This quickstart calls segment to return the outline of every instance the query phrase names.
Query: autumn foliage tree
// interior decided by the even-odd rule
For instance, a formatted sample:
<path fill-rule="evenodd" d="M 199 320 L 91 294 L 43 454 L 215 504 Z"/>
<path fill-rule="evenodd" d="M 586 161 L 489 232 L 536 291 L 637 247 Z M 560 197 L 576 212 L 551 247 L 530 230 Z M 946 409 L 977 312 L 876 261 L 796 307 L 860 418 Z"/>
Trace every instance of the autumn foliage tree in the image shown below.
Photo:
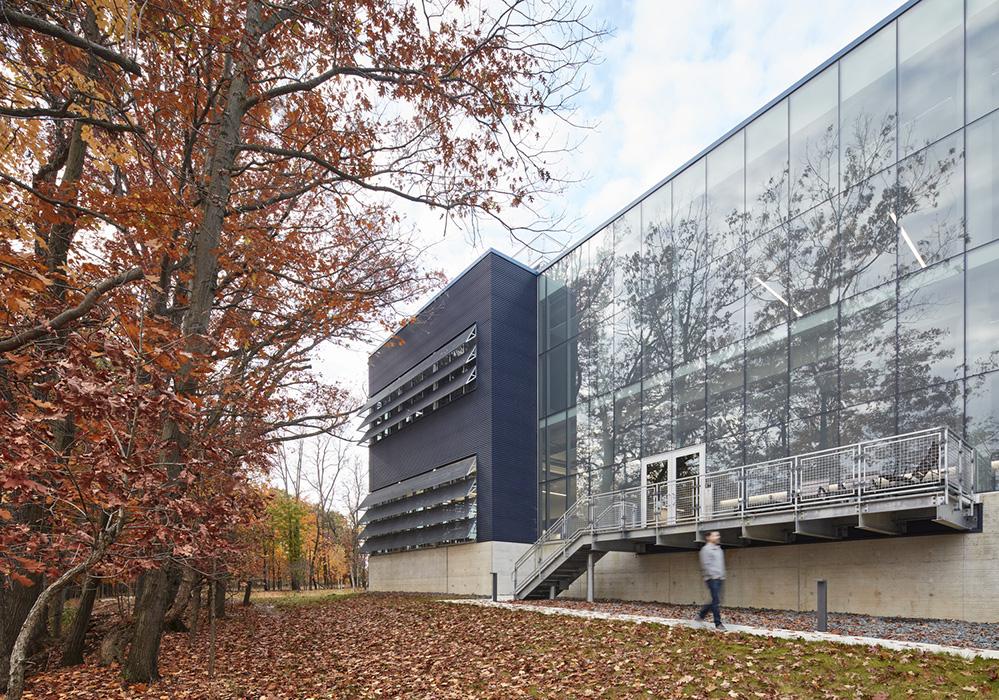
<path fill-rule="evenodd" d="M 353 341 L 392 321 L 394 305 L 439 283 L 422 269 L 399 205 L 427 205 L 472 233 L 486 220 L 516 229 L 506 211 L 532 212 L 559 185 L 549 169 L 551 118 L 565 117 L 597 35 L 568 1 L 519 0 L 485 3 L 384 0 L 150 0 L 23 0 L 4 3 L 0 16 L 4 76 L 0 83 L 0 222 L 0 320 L 0 546 L 0 659 L 12 658 L 10 697 L 18 695 L 25 656 L 48 600 L 72 580 L 92 592 L 95 577 L 138 578 L 140 594 L 128 630 L 122 670 L 127 681 L 155 680 L 160 637 L 178 597 L 205 576 L 220 577 L 241 554 L 240 526 L 258 510 L 253 482 L 264 477 L 276 442 L 338 431 L 352 408 L 348 393 L 313 370 L 311 361 L 323 343 Z M 518 226 L 545 225 L 520 214 Z"/>

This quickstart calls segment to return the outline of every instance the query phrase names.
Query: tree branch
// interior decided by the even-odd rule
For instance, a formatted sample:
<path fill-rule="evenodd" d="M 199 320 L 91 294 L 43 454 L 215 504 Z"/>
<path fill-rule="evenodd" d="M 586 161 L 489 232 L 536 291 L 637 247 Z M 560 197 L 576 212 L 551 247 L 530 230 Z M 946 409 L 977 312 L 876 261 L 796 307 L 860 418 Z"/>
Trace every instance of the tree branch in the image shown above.
<path fill-rule="evenodd" d="M 129 73 L 141 76 L 141 68 L 136 62 L 110 49 L 71 32 L 57 25 L 45 21 L 39 18 L 12 10 L 5 6 L 0 9 L 0 23 L 32 30 L 60 40 L 75 47 L 88 51 L 101 58 L 117 65 Z"/>
<path fill-rule="evenodd" d="M 101 119 L 94 118 L 65 110 L 59 110 L 47 108 L 14 108 L 0 106 L 0 116 L 14 118 L 23 118 L 27 119 L 38 118 L 49 118 L 59 120 L 73 120 L 105 129 L 110 131 L 143 133 L 143 128 L 127 124 L 121 124 Z"/>
<path fill-rule="evenodd" d="M 79 305 L 65 310 L 47 322 L 36 326 L 4 340 L 0 341 L 0 352 L 8 352 L 17 349 L 38 338 L 46 335 L 85 315 L 94 307 L 102 295 L 119 286 L 143 277 L 142 268 L 136 267 L 114 277 L 106 278 L 93 287 L 86 295 Z"/>

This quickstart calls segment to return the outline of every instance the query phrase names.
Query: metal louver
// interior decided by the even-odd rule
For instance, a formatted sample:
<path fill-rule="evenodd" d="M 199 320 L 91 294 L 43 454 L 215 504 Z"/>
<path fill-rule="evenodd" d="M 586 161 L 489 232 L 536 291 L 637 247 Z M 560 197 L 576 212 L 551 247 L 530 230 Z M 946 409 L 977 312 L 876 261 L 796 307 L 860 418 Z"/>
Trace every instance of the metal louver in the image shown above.
<path fill-rule="evenodd" d="M 370 493 L 361 504 L 367 509 L 361 521 L 364 525 L 362 550 L 368 553 L 381 553 L 474 540 L 476 509 L 476 457 L 472 456 Z"/>
<path fill-rule="evenodd" d="M 474 389 L 477 372 L 475 361 L 477 354 L 477 327 L 473 324 L 370 398 L 364 406 L 369 411 L 358 428 L 365 431 L 360 441 L 378 441 L 403 428 L 439 407 Z"/>

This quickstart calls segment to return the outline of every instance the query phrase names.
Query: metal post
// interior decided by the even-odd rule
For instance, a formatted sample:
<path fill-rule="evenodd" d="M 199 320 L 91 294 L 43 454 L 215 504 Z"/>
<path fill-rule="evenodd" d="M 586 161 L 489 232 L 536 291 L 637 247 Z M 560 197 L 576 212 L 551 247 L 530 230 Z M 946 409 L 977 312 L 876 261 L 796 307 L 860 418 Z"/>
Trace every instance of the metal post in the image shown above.
<path fill-rule="evenodd" d="M 556 584 L 552 584 L 550 587 L 549 592 L 549 599 L 553 601 L 556 597 Z"/>
<path fill-rule="evenodd" d="M 498 601 L 498 572 L 491 572 L 492 584 L 492 601 Z"/>
<path fill-rule="evenodd" d="M 594 574 L 595 562 L 594 552 L 590 551 L 587 555 L 587 602 L 591 603 L 594 602 L 594 594 L 595 578 Z"/>
<path fill-rule="evenodd" d="M 827 623 L 827 581 L 820 578 L 817 582 L 817 611 L 816 630 L 820 632 L 826 632 L 828 628 Z"/>

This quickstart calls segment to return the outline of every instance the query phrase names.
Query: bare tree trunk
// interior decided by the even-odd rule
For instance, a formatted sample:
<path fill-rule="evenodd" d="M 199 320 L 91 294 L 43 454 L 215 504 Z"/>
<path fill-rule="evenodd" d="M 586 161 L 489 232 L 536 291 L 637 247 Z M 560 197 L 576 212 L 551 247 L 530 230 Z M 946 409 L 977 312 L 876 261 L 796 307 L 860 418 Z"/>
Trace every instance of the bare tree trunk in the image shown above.
<path fill-rule="evenodd" d="M 247 579 L 243 599 L 243 606 L 249 606 L 251 597 L 252 587 L 252 579 Z"/>
<path fill-rule="evenodd" d="M 197 575 L 193 568 L 188 567 L 184 569 L 179 586 L 173 604 L 166 615 L 165 628 L 170 631 L 185 631 L 184 621 L 185 613 L 189 604 L 192 589 Z"/>
<path fill-rule="evenodd" d="M 65 597 L 65 586 L 54 598 L 50 605 L 50 617 L 51 623 L 50 634 L 52 638 L 57 639 L 61 638 L 62 628 L 62 620 L 64 612 L 66 596 Z"/>
<path fill-rule="evenodd" d="M 189 641 L 192 646 L 194 645 L 199 629 L 202 592 L 204 577 L 199 577 L 195 588 L 192 593 L 192 600 L 189 612 Z"/>
<path fill-rule="evenodd" d="M 83 653 L 86 634 L 88 630 L 91 616 L 98 589 L 98 579 L 88 575 L 84 579 L 78 608 L 68 635 L 60 662 L 60 666 L 70 666 L 82 664 L 84 660 Z"/>
<path fill-rule="evenodd" d="M 215 666 L 216 652 L 216 623 L 215 606 L 213 602 L 209 607 L 210 638 L 209 643 L 209 664 L 208 673 L 209 679 L 213 679 Z M 213 577 L 209 585 L 209 593 L 210 597 L 213 601 L 218 599 L 218 592 L 220 585 L 218 579 Z"/>
<path fill-rule="evenodd" d="M 240 135 L 252 71 L 263 26 L 261 21 L 262 7 L 260 0 L 250 0 L 246 5 L 243 38 L 233 53 L 235 57 L 224 109 L 218 120 L 218 133 L 208 166 L 208 176 L 199 225 L 194 233 L 191 255 L 192 275 L 187 309 L 181 325 L 187 348 L 195 353 L 207 352 L 212 348 L 204 338 L 208 331 L 215 299 L 219 262 L 219 250 L 224 220 L 231 193 L 232 174 L 240 144 Z M 135 636 L 123 673 L 127 682 L 146 682 L 158 676 L 158 651 L 166 610 L 167 571 L 155 573 L 159 590 L 158 598 L 147 605 L 144 600 L 136 620 Z M 164 435 L 169 445 L 168 476 L 175 481 L 180 474 L 187 437 L 175 422 L 168 420 L 164 422 Z M 198 382 L 190 363 L 183 363 L 175 379 L 180 394 L 195 396 L 198 392 Z"/>
<path fill-rule="evenodd" d="M 169 602 L 170 584 L 165 566 L 159 569 L 146 572 L 141 598 L 134 621 L 132 642 L 122 670 L 126 682 L 133 683 L 138 682 L 147 683 L 159 678 L 158 667 L 158 654 L 166 609 Z"/>
<path fill-rule="evenodd" d="M 223 574 L 215 578 L 213 593 L 213 602 L 212 600 L 214 618 L 219 619 L 225 619 L 226 578 Z"/>

